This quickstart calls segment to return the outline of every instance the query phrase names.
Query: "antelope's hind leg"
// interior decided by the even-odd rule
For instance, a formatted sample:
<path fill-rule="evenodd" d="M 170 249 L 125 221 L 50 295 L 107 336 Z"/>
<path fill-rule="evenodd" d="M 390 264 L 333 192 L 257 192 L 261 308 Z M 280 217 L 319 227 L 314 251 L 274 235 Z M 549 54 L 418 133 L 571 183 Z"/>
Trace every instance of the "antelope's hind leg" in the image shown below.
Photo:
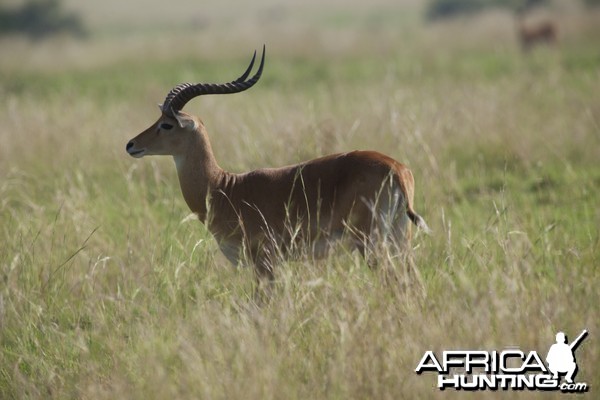
<path fill-rule="evenodd" d="M 386 282 L 391 283 L 396 287 L 406 288 L 415 284 L 419 284 L 421 280 L 412 256 L 411 239 L 411 222 L 406 211 L 406 201 L 401 191 L 395 187 L 390 190 L 382 190 L 379 194 L 378 198 L 369 202 L 364 202 L 368 213 L 368 220 L 363 217 L 361 225 L 356 226 L 354 232 L 355 244 L 365 259 L 370 268 L 376 267 L 380 270 Z"/>

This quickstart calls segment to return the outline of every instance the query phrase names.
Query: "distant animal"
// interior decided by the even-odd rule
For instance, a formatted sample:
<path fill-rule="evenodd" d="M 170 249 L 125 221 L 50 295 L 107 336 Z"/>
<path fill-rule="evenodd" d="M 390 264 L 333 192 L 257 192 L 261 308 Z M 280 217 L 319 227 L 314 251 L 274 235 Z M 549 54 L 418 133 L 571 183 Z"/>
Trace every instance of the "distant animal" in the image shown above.
<path fill-rule="evenodd" d="M 414 185 L 413 174 L 406 166 L 386 155 L 373 151 L 356 151 L 330 155 L 293 165 L 277 168 L 265 168 L 239 174 L 225 171 L 218 164 L 213 153 L 205 125 L 199 118 L 180 111 L 188 102 L 197 96 L 213 94 L 228 94 L 244 91 L 256 84 L 262 74 L 265 60 L 264 46 L 260 65 L 255 75 L 248 79 L 256 57 L 256 51 L 245 73 L 234 81 L 223 84 L 199 83 L 181 83 L 171 90 L 160 107 L 161 115 L 152 125 L 127 143 L 126 150 L 129 155 L 138 158 L 149 155 L 168 155 L 174 158 L 182 194 L 188 206 L 209 229 L 225 256 L 235 265 L 244 260 L 250 261 L 259 280 L 272 280 L 277 257 L 289 257 L 295 245 L 300 244 L 315 257 L 322 257 L 333 242 L 343 237 L 367 256 L 379 240 L 393 241 L 406 250 L 411 240 L 410 222 L 428 232 L 428 225 L 413 209 Z"/>
<path fill-rule="evenodd" d="M 553 45 L 557 43 L 557 27 L 554 22 L 547 20 L 538 22 L 534 24 L 532 23 L 526 24 L 522 18 L 518 18 L 518 34 L 521 46 L 524 51 L 528 51 L 533 47 L 539 44 L 546 44 Z"/>

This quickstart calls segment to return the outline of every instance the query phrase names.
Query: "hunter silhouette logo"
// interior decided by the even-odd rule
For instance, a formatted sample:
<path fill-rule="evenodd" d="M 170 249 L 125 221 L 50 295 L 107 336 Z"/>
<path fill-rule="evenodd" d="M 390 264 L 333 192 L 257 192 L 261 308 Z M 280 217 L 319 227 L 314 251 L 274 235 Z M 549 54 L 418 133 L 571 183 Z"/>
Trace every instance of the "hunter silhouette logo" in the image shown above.
<path fill-rule="evenodd" d="M 574 355 L 574 352 L 588 334 L 587 330 L 584 330 L 571 344 L 567 344 L 567 338 L 563 332 L 558 332 L 556 335 L 556 343 L 552 345 L 546 358 L 548 364 L 548 368 L 552 373 L 554 379 L 559 379 L 559 374 L 566 373 L 566 383 L 573 384 L 573 378 L 577 371 L 577 366 Z"/>
<path fill-rule="evenodd" d="M 480 390 L 538 390 L 553 391 L 557 390 L 567 393 L 585 392 L 589 390 L 588 384 L 584 382 L 573 382 L 578 369 L 574 353 L 588 335 L 588 331 L 584 330 L 572 343 L 568 344 L 566 335 L 562 332 L 558 332 L 555 337 L 556 343 L 551 346 L 546 357 L 547 366 L 542 360 L 536 351 L 525 352 L 513 347 L 498 351 L 470 350 L 457 350 L 443 351 L 439 358 L 432 350 L 426 351 L 415 370 L 418 375 L 424 372 L 437 372 L 437 385 L 440 390 L 450 389 L 475 391 Z M 566 381 L 561 383 L 561 378 L 564 374 Z"/>

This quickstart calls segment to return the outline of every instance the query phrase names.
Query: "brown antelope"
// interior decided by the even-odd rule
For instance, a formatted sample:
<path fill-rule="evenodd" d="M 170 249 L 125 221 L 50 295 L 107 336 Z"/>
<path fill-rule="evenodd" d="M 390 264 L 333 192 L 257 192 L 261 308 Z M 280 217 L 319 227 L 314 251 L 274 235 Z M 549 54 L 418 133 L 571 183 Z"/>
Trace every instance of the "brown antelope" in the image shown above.
<path fill-rule="evenodd" d="M 543 21 L 539 22 L 535 25 L 531 24 L 527 26 L 524 22 L 523 19 L 519 17 L 518 22 L 518 32 L 519 38 L 523 51 L 527 51 L 537 44 L 555 44 L 557 40 L 557 29 L 555 24 L 550 21 Z"/>
<path fill-rule="evenodd" d="M 373 151 L 357 151 L 330 155 L 294 165 L 277 168 L 266 168 L 239 174 L 227 172 L 219 166 L 213 154 L 206 128 L 200 119 L 180 111 L 190 100 L 200 95 L 237 93 L 251 88 L 261 77 L 265 59 L 264 47 L 261 62 L 255 75 L 247 80 L 256 59 L 256 51 L 245 73 L 234 81 L 225 84 L 185 83 L 177 85 L 169 92 L 160 108 L 162 113 L 155 123 L 127 143 L 126 150 L 131 156 L 138 158 L 148 155 L 170 155 L 174 158 L 182 194 L 188 206 L 210 230 L 225 256 L 235 265 L 246 256 L 254 265 L 258 277 L 273 278 L 274 255 L 290 257 L 294 245 L 299 243 L 315 257 L 323 256 L 333 240 L 343 236 L 365 255 L 378 238 L 386 237 L 392 239 L 406 249 L 410 243 L 410 222 L 429 232 L 426 222 L 413 209 L 414 182 L 412 173 L 406 166 L 383 154 Z"/>

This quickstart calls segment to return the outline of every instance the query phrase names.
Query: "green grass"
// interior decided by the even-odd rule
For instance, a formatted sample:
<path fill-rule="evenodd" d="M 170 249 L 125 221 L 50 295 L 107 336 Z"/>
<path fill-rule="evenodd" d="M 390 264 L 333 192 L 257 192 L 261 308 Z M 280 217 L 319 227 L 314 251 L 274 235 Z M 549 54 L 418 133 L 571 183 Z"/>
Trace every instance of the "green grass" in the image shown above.
<path fill-rule="evenodd" d="M 410 165 L 416 179 L 416 208 L 435 232 L 414 238 L 415 258 L 422 284 L 396 285 L 383 270 L 370 270 L 358 255 L 340 247 L 322 262 L 292 261 L 278 265 L 277 281 L 269 304 L 254 305 L 252 270 L 230 268 L 205 227 L 191 218 L 180 193 L 172 160 L 159 158 L 131 159 L 124 151 L 125 143 L 159 117 L 156 106 L 173 84 L 187 80 L 229 81 L 242 71 L 252 49 L 242 42 L 227 56 L 134 57 L 117 55 L 95 68 L 5 68 L 0 84 L 0 398 L 109 398 L 400 398 L 463 397 L 466 393 L 438 392 L 433 375 L 418 376 L 413 372 L 426 349 L 500 349 L 511 345 L 545 354 L 559 329 L 573 337 L 586 327 L 591 335 L 577 351 L 578 379 L 590 383 L 592 398 L 600 385 L 598 333 L 600 217 L 600 91 L 598 50 L 589 36 L 574 36 L 558 49 L 539 49 L 527 58 L 508 45 L 493 48 L 458 38 L 455 45 L 425 46 L 428 28 L 409 24 L 415 44 L 370 28 L 372 18 L 385 20 L 386 30 L 397 29 L 378 8 L 362 19 L 353 11 L 315 17 L 326 38 L 331 29 L 344 37 L 354 30 L 365 34 L 346 51 L 330 55 L 322 49 L 290 48 L 276 38 L 269 50 L 264 78 L 252 91 L 234 96 L 211 96 L 191 102 L 185 110 L 203 116 L 220 166 L 235 171 L 287 164 L 333 152 L 362 148 L 380 150 Z M 380 253 L 383 264 L 405 279 L 396 260 Z M 377 52 L 381 37 L 394 52 Z M 521 392 L 510 395 L 529 398 L 537 393 Z"/>

